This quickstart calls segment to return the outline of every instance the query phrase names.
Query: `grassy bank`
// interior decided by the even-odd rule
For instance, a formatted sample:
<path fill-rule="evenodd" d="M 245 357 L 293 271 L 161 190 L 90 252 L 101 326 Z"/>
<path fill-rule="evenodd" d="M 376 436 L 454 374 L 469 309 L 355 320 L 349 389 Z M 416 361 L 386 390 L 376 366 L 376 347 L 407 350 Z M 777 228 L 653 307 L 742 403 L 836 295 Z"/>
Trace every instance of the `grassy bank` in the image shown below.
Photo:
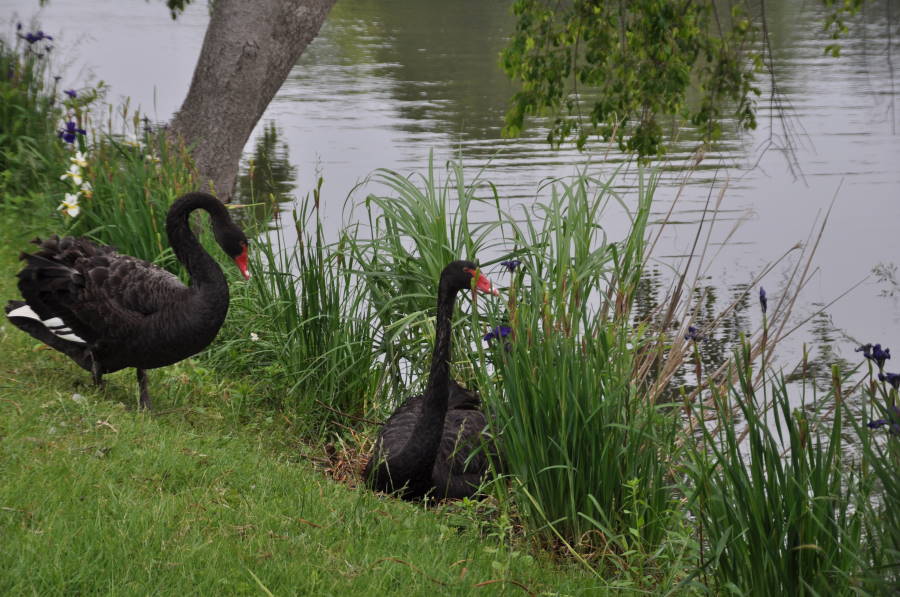
<path fill-rule="evenodd" d="M 572 565 L 551 562 L 527 548 L 486 533 L 457 507 L 432 511 L 333 482 L 309 463 L 309 449 L 299 442 L 284 411 L 257 411 L 252 418 L 238 421 L 230 404 L 235 394 L 253 392 L 252 384 L 239 380 L 222 381 L 190 360 L 151 374 L 152 390 L 170 410 L 153 415 L 135 412 L 133 372 L 112 374 L 105 389 L 92 388 L 88 375 L 56 352 L 40 349 L 31 338 L 6 323 L 0 324 L 0 495 L 0 594 L 273 594 L 347 595 L 352 593 L 429 595 L 518 594 L 596 594 L 599 582 Z M 0 222 L 0 297 L 15 296 L 16 252 L 26 246 L 21 222 L 6 215 Z"/>

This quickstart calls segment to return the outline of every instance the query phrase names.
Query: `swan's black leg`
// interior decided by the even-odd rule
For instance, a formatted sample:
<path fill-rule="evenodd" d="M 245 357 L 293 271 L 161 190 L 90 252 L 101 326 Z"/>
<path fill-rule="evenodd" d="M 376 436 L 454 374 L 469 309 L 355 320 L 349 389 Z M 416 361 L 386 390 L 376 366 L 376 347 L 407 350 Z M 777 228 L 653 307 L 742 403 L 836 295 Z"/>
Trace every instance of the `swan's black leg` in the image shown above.
<path fill-rule="evenodd" d="M 96 386 L 101 387 L 102 385 L 102 376 L 103 374 L 100 368 L 100 364 L 96 360 L 92 360 L 91 365 L 91 370 L 93 382 Z"/>
<path fill-rule="evenodd" d="M 140 406 L 149 411 L 151 410 L 151 403 L 148 388 L 148 378 L 145 370 L 140 368 L 136 368 L 137 378 L 140 390 Z"/>

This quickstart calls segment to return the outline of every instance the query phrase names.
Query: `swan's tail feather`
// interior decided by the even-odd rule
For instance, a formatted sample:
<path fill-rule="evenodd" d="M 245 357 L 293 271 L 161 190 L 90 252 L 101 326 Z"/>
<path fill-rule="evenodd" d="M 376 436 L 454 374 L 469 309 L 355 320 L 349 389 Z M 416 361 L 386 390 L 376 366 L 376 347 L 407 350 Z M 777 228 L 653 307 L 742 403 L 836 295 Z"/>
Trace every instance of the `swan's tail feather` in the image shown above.
<path fill-rule="evenodd" d="M 7 317 L 12 324 L 41 342 L 68 356 L 80 366 L 90 372 L 93 360 L 84 340 L 78 336 L 58 317 L 43 319 L 26 303 L 21 301 L 9 301 L 5 309 Z"/>
<path fill-rule="evenodd" d="M 76 291 L 84 286 L 84 280 L 82 274 L 73 268 L 51 259 L 35 254 L 22 253 L 20 258 L 28 263 L 18 274 L 20 290 L 24 292 L 31 288 L 43 293 L 68 293 Z"/>

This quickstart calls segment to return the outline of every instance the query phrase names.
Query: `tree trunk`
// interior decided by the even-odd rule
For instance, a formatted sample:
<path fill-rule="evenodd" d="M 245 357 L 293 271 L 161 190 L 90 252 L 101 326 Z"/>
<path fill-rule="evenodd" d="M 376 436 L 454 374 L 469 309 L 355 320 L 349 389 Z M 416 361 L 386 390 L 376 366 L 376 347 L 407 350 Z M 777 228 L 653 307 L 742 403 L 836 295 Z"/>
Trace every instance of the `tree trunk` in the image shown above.
<path fill-rule="evenodd" d="M 184 141 L 190 147 L 202 182 L 200 190 L 207 190 L 207 182 L 223 202 L 230 200 L 237 175 L 241 153 L 254 127 L 304 49 L 317 34 L 335 0 L 216 0 L 187 97 L 169 126 L 170 137 Z"/>

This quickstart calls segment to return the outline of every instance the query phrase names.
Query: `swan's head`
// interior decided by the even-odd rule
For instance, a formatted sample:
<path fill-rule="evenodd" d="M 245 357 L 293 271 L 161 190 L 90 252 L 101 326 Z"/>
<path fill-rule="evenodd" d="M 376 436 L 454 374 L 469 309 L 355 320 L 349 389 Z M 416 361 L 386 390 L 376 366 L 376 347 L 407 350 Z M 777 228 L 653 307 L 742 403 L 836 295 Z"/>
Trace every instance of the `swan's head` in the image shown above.
<path fill-rule="evenodd" d="M 471 289 L 474 297 L 475 292 L 481 292 L 496 295 L 500 294 L 492 285 L 489 279 L 482 274 L 477 264 L 473 262 L 464 260 L 460 260 L 452 262 L 445 267 L 441 275 L 441 282 L 447 289 L 455 292 L 460 290 Z"/>
<path fill-rule="evenodd" d="M 215 230 L 216 240 L 228 256 L 232 258 L 244 277 L 249 280 L 251 276 L 248 270 L 248 242 L 246 237 L 240 228 L 237 225 L 231 224 Z"/>

